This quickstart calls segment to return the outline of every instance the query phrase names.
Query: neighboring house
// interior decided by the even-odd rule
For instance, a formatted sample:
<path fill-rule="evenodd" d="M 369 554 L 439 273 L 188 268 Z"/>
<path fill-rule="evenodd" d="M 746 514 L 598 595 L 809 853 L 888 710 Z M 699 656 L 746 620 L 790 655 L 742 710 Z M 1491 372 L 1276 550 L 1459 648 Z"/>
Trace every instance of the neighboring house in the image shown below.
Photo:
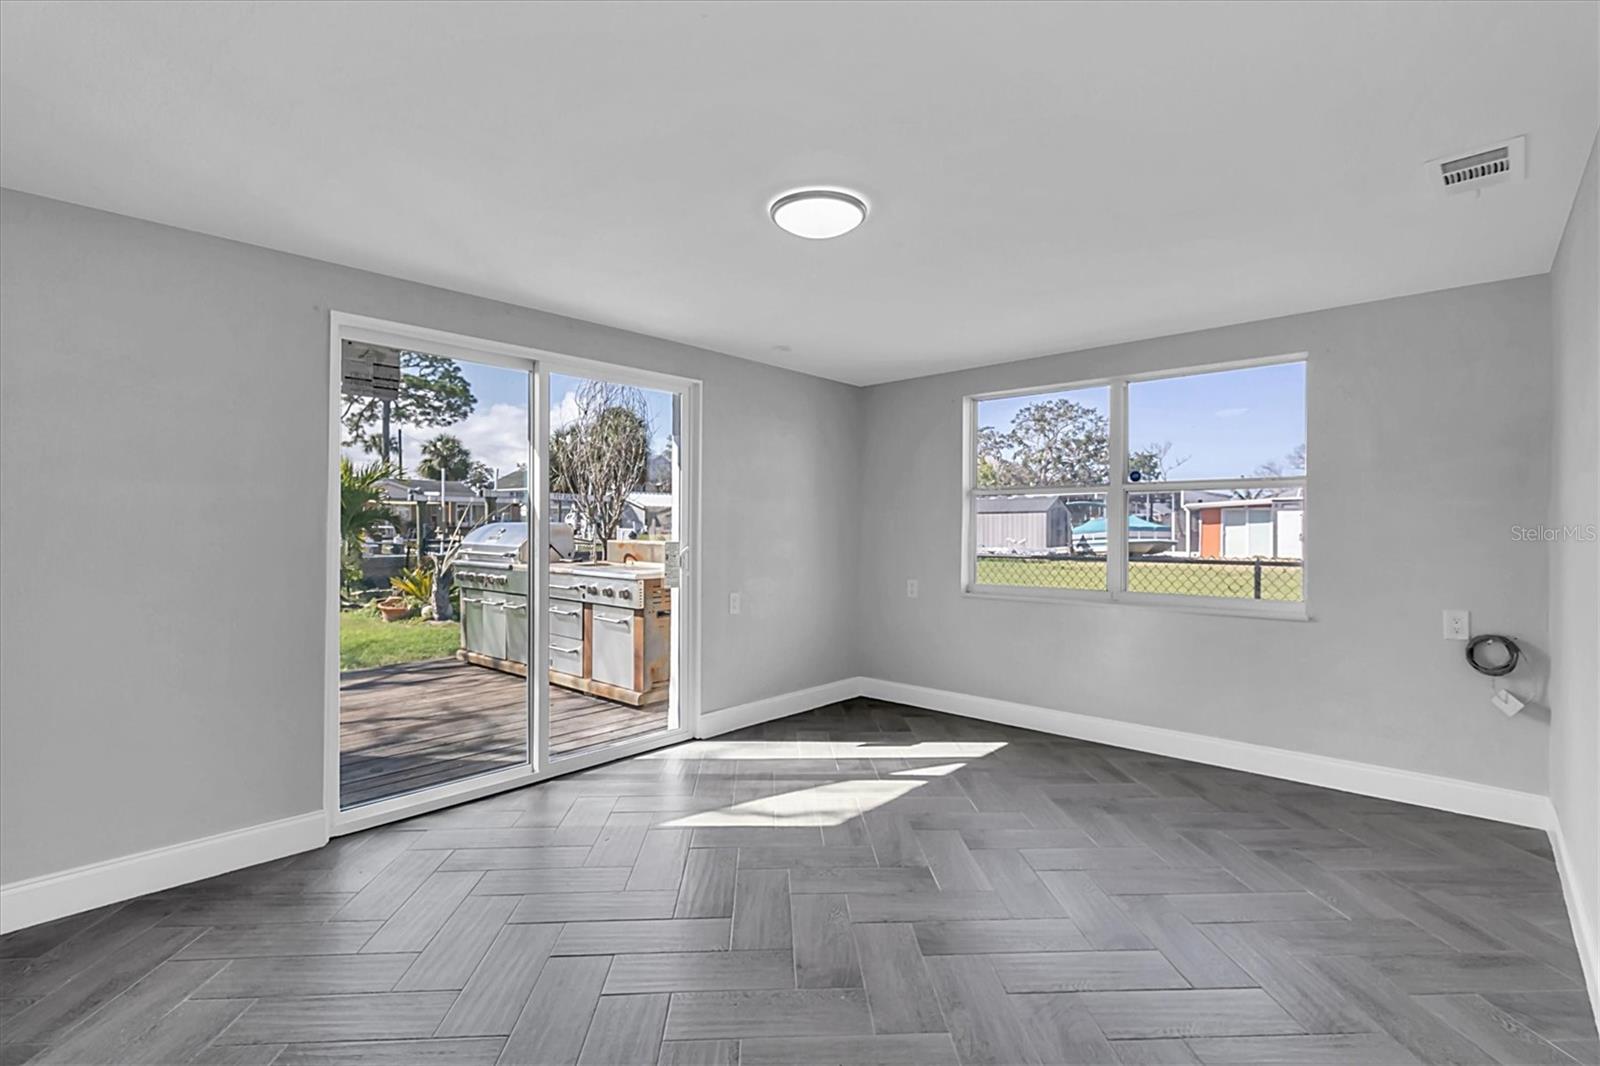
<path fill-rule="evenodd" d="M 1202 558 L 1302 558 L 1304 501 L 1298 494 L 1267 498 L 1218 500 L 1214 499 L 1185 502 L 1184 508 L 1198 525 L 1197 554 Z"/>
<path fill-rule="evenodd" d="M 497 477 L 493 486 L 488 493 L 494 500 L 496 513 L 507 520 L 518 521 L 524 520 L 524 509 L 527 493 L 527 467 L 519 466 Z"/>
<path fill-rule="evenodd" d="M 617 531 L 618 538 L 670 535 L 673 494 L 641 491 L 629 494 Z M 552 492 L 549 497 L 553 521 L 571 524 L 581 539 L 589 539 L 589 534 L 576 512 L 574 495 L 570 493 Z"/>

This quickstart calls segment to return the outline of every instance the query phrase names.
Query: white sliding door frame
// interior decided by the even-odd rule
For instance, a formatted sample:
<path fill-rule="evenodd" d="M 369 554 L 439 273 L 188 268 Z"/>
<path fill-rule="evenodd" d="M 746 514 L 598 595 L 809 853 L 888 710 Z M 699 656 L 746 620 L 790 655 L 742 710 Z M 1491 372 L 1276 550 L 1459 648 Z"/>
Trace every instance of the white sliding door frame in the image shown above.
<path fill-rule="evenodd" d="M 527 785 L 688 739 L 693 736 L 700 711 L 699 478 L 700 381 L 416 326 L 334 311 L 330 314 L 328 467 L 329 471 L 325 552 L 324 801 L 331 836 L 341 835 Z M 528 759 L 527 763 L 344 810 L 340 805 L 339 536 L 342 363 L 343 340 L 365 342 L 524 371 L 529 373 L 529 456 L 530 594 L 528 705 Z M 544 669 L 548 648 L 547 550 L 538 531 L 549 515 L 549 477 L 546 451 L 549 431 L 549 383 L 551 373 L 587 377 L 675 394 L 673 535 L 683 547 L 680 585 L 674 594 L 673 659 L 667 730 L 551 762 L 549 754 L 549 688 Z"/>

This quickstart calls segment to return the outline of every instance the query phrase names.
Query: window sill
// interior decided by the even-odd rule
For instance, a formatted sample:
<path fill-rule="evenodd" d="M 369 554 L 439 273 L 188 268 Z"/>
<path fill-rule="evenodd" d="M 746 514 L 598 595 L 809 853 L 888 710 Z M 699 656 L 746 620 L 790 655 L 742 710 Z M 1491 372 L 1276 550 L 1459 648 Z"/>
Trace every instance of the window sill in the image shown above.
<path fill-rule="evenodd" d="M 1190 598 L 1134 593 L 1114 598 L 1106 592 L 1063 590 L 1032 590 L 999 586 L 967 586 L 961 593 L 966 598 L 1065 606 L 1105 607 L 1294 622 L 1309 622 L 1314 620 L 1304 602 L 1245 601 L 1241 602 L 1203 599 L 1190 603 Z"/>

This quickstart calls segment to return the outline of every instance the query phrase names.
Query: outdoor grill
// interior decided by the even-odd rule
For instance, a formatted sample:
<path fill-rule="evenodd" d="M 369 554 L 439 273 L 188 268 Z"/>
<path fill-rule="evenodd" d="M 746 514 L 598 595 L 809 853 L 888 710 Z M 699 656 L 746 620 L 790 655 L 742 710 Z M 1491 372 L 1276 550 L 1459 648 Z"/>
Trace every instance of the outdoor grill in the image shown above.
<path fill-rule="evenodd" d="M 661 563 L 568 562 L 559 559 L 555 548 L 548 549 L 548 676 L 553 684 L 637 707 L 669 698 L 672 602 Z M 453 565 L 455 583 L 460 592 L 462 644 L 457 657 L 464 661 L 526 676 L 529 671 L 529 525 L 521 522 L 492 522 L 474 529 L 463 538 Z M 552 532 L 571 536 L 558 524 Z"/>
<path fill-rule="evenodd" d="M 455 584 L 459 588 L 462 620 L 462 651 L 483 665 L 527 664 L 529 643 L 528 594 L 529 533 L 527 523 L 495 522 L 480 526 L 464 536 L 453 566 Z"/>

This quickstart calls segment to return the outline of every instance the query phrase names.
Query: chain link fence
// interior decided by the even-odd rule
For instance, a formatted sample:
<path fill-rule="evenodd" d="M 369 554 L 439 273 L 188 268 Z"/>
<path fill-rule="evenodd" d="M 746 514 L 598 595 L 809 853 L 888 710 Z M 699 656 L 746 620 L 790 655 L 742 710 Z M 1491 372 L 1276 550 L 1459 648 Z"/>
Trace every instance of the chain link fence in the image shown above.
<path fill-rule="evenodd" d="M 1256 559 L 1242 560 L 1148 557 L 1135 557 L 1129 560 L 1128 589 L 1134 592 L 1220 598 L 1300 602 L 1303 598 L 1303 562 L 1289 559 Z M 978 555 L 977 584 L 1024 588 L 1104 591 L 1107 587 L 1104 557 L 1029 558 L 1011 555 Z"/>
<path fill-rule="evenodd" d="M 1060 558 L 1030 558 L 1011 555 L 980 555 L 977 560 L 977 584 L 1043 589 L 1106 590 L 1107 584 L 1105 559 L 1096 557 Z"/>

